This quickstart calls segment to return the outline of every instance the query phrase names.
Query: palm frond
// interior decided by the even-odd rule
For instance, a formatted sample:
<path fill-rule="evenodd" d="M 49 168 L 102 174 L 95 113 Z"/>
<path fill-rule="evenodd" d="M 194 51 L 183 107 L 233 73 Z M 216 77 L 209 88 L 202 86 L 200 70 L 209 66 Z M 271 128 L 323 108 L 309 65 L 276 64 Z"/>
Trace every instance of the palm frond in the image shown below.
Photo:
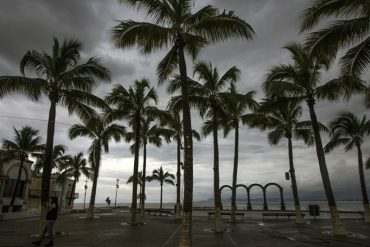
<path fill-rule="evenodd" d="M 340 67 L 342 75 L 359 75 L 366 70 L 370 63 L 370 37 L 368 37 L 362 42 L 356 46 L 352 48 L 346 52 L 345 56 L 342 57 L 340 61 Z"/>
<path fill-rule="evenodd" d="M 142 54 L 148 54 L 152 52 L 168 46 L 171 39 L 171 30 L 167 28 L 155 24 L 144 22 L 137 22 L 130 20 L 126 21 L 122 21 L 113 28 L 111 32 L 111 39 L 114 45 L 118 48 L 124 49 L 133 47 L 137 46 Z"/>

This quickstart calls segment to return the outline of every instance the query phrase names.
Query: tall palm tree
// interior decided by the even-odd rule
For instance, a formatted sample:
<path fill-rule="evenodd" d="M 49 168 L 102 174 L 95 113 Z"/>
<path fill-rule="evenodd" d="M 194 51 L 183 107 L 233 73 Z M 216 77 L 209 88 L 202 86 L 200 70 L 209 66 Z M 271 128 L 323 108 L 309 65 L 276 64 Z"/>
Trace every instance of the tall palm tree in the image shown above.
<path fill-rule="evenodd" d="M 62 164 L 66 162 L 70 157 L 69 155 L 65 155 L 67 148 L 66 146 L 60 144 L 53 146 L 52 161 L 52 169 L 58 168 Z M 45 145 L 43 145 L 43 149 L 41 153 L 36 153 L 32 156 L 36 158 L 36 161 L 33 167 L 33 173 L 36 174 L 40 174 L 44 166 L 45 162 Z"/>
<path fill-rule="evenodd" d="M 110 119 L 124 119 L 128 120 L 130 126 L 134 129 L 135 135 L 134 134 L 135 140 L 134 146 L 135 148 L 133 174 L 133 187 L 131 211 L 131 223 L 133 226 L 137 225 L 136 213 L 137 205 L 137 182 L 139 162 L 139 151 L 142 132 L 141 121 L 146 116 L 152 116 L 159 111 L 156 107 L 150 106 L 153 101 L 156 105 L 157 99 L 157 95 L 155 90 L 150 85 L 149 81 L 145 79 L 140 80 L 142 81 L 136 80 L 132 86 L 127 91 L 123 86 L 118 84 L 114 86 L 111 93 L 105 98 L 108 103 L 115 106 L 117 108 L 110 111 L 106 116 Z"/>
<path fill-rule="evenodd" d="M 96 85 L 98 81 L 110 81 L 110 72 L 100 64 L 100 59 L 93 57 L 88 59 L 85 63 L 79 64 L 80 57 L 81 43 L 76 40 L 64 40 L 62 44 L 55 38 L 52 49 L 52 55 L 45 52 L 40 52 L 35 50 L 29 51 L 25 54 L 20 63 L 20 70 L 23 76 L 0 76 L 0 97 L 13 93 L 18 92 L 25 94 L 33 100 L 38 101 L 43 95 L 49 98 L 50 104 L 47 131 L 47 135 L 44 165 L 42 179 L 41 203 L 49 202 L 50 182 L 52 167 L 52 157 L 55 127 L 56 109 L 57 105 L 67 108 L 70 114 L 75 113 L 80 117 L 85 120 L 94 114 L 94 110 L 85 104 L 100 107 L 106 107 L 103 101 L 91 94 L 92 88 Z M 38 77 L 34 78 L 25 76 L 25 69 L 34 72 Z"/>
<path fill-rule="evenodd" d="M 301 210 L 296 179 L 295 172 L 293 154 L 293 147 L 292 143 L 293 139 L 298 140 L 303 140 L 308 145 L 314 144 L 314 137 L 310 121 L 298 121 L 302 114 L 302 107 L 294 102 L 281 102 L 279 103 L 266 101 L 262 104 L 257 114 L 249 118 L 248 120 L 251 126 L 258 127 L 262 129 L 271 129 L 272 131 L 268 133 L 269 144 L 276 145 L 285 137 L 288 142 L 289 171 L 292 185 L 292 189 L 296 216 L 295 222 L 299 224 L 304 223 Z M 319 123 L 320 130 L 326 130 L 325 126 Z"/>
<path fill-rule="evenodd" d="M 370 223 L 370 210 L 368 197 L 366 187 L 364 172 L 364 167 L 361 146 L 363 142 L 363 137 L 370 135 L 370 120 L 367 120 L 365 115 L 362 119 L 360 119 L 352 113 L 348 112 L 344 112 L 334 119 L 330 124 L 332 138 L 329 142 L 325 147 L 325 151 L 328 152 L 332 151 L 336 147 L 341 145 L 345 145 L 345 151 L 349 151 L 355 147 L 357 148 L 358 158 L 358 165 L 361 188 L 363 199 L 364 215 L 364 219 L 365 223 Z"/>
<path fill-rule="evenodd" d="M 181 207 L 182 209 L 181 202 L 181 171 L 182 167 L 181 156 L 181 149 L 183 149 L 183 140 L 182 142 L 183 134 L 183 122 L 181 119 L 179 112 L 174 109 L 170 109 L 166 117 L 161 121 L 162 125 L 166 126 L 167 130 L 170 130 L 171 134 L 171 138 L 176 141 L 177 149 L 177 167 L 176 180 L 177 178 L 176 187 L 176 216 L 178 219 L 181 218 Z M 192 137 L 199 141 L 200 141 L 200 136 L 198 132 L 192 129 Z"/>
<path fill-rule="evenodd" d="M 147 178 L 147 179 L 150 183 L 152 181 L 156 181 L 160 182 L 161 189 L 160 196 L 160 209 L 162 209 L 163 188 L 163 186 L 164 182 L 166 184 L 175 185 L 173 180 L 175 179 L 175 175 L 172 174 L 168 172 L 164 172 L 161 165 L 161 167 L 158 169 L 153 170 L 152 175 Z"/>
<path fill-rule="evenodd" d="M 143 177 L 146 177 L 146 172 L 147 150 L 147 145 L 150 144 L 154 145 L 159 148 L 162 144 L 162 138 L 166 138 L 167 144 L 170 140 L 171 135 L 170 131 L 153 123 L 155 121 L 153 117 L 144 117 L 142 120 L 141 128 L 141 133 L 140 144 L 143 148 Z M 126 135 L 126 141 L 130 142 L 135 139 L 135 132 L 127 132 Z M 141 211 L 141 215 L 144 216 L 145 201 L 144 197 L 140 202 Z M 145 195 L 145 179 L 143 179 L 141 187 L 140 194 Z M 135 149 L 135 143 L 131 147 L 131 152 L 134 153 Z M 154 117 L 159 117 L 158 115 Z"/>
<path fill-rule="evenodd" d="M 153 19 L 154 23 L 142 22 L 138 22 L 131 20 L 122 21 L 112 29 L 112 39 L 116 47 L 124 49 L 137 45 L 140 50 L 143 54 L 149 54 L 160 49 L 170 47 L 169 51 L 157 67 L 157 73 L 160 81 L 165 81 L 178 67 L 182 83 L 181 89 L 183 100 L 184 142 L 184 176 L 185 190 L 182 229 L 181 233 L 180 246 L 192 246 L 191 235 L 193 180 L 193 151 L 191 118 L 189 102 L 189 95 L 187 81 L 187 74 L 185 54 L 190 55 L 192 59 L 195 59 L 202 48 L 209 44 L 220 42 L 232 38 L 244 38 L 248 40 L 253 38 L 254 32 L 252 27 L 239 17 L 235 15 L 233 11 L 220 13 L 218 9 L 210 5 L 205 6 L 194 13 L 194 0 L 155 1 L 149 0 L 119 0 L 119 2 L 146 12 L 149 17 Z"/>
<path fill-rule="evenodd" d="M 341 70 L 343 74 L 353 74 L 358 75 L 365 71 L 370 64 L 370 19 L 369 2 L 365 0 L 355 0 L 351 1 L 345 0 L 316 0 L 311 2 L 310 7 L 302 12 L 302 16 L 301 31 L 309 30 L 317 26 L 322 19 L 329 17 L 337 19 L 331 21 L 323 28 L 310 34 L 307 39 L 307 45 L 314 54 L 319 54 L 327 56 L 331 59 L 334 60 L 338 51 L 342 48 L 346 48 L 351 47 L 340 60 Z"/>
<path fill-rule="evenodd" d="M 213 137 L 214 162 L 213 166 L 214 174 L 214 198 L 215 218 L 214 225 L 215 232 L 222 233 L 224 230 L 221 214 L 221 206 L 222 208 L 221 196 L 219 186 L 219 160 L 218 137 L 218 130 L 222 127 L 221 123 L 223 118 L 227 117 L 226 108 L 227 97 L 231 95 L 227 90 L 232 84 L 236 83 L 240 75 L 240 70 L 235 67 L 235 66 L 231 68 L 222 75 L 220 75 L 217 69 L 210 64 L 203 62 L 197 62 L 194 67 L 194 74 L 198 76 L 200 82 L 195 85 L 196 89 L 193 93 L 197 94 L 190 97 L 199 108 L 201 116 L 208 119 L 204 124 L 202 128 L 202 133 L 206 136 L 212 133 Z"/>
<path fill-rule="evenodd" d="M 226 107 L 227 117 L 226 117 L 223 125 L 224 131 L 224 137 L 227 137 L 234 128 L 235 134 L 234 142 L 235 140 L 234 153 L 233 175 L 232 182 L 232 202 L 230 220 L 233 223 L 237 221 L 235 215 L 237 207 L 236 206 L 236 192 L 237 178 L 239 154 L 239 129 L 240 123 L 247 124 L 246 119 L 249 115 L 244 112 L 248 109 L 251 110 L 255 110 L 258 108 L 258 104 L 253 98 L 256 92 L 252 91 L 245 94 L 239 94 L 236 90 L 235 86 L 231 84 L 230 93 L 230 98 L 226 102 Z"/>
<path fill-rule="evenodd" d="M 117 142 L 125 135 L 125 127 L 114 123 L 110 123 L 104 116 L 94 116 L 93 118 L 86 120 L 82 119 L 83 124 L 76 124 L 72 126 L 69 130 L 69 135 L 70 139 L 74 139 L 78 137 L 86 137 L 92 140 L 92 144 L 90 146 L 88 150 L 89 156 L 89 161 L 93 170 L 93 183 L 90 200 L 88 212 L 88 217 L 94 218 L 94 209 L 96 192 L 100 166 L 101 160 L 101 153 L 104 149 L 105 154 L 109 152 L 109 143 L 112 138 Z"/>
<path fill-rule="evenodd" d="M 288 97 L 284 100 L 299 102 L 305 101 L 308 107 L 311 122 L 314 135 L 317 156 L 322 179 L 330 211 L 334 235 L 345 235 L 346 232 L 339 217 L 326 163 L 324 150 L 320 133 L 320 128 L 315 109 L 315 104 L 317 100 L 327 99 L 333 101 L 338 99 L 343 96 L 346 92 L 344 85 L 348 84 L 349 82 L 353 84 L 352 88 L 357 88 L 362 89 L 364 86 L 362 81 L 356 78 L 345 78 L 352 80 L 336 79 L 332 80 L 324 84 L 320 85 L 320 71 L 328 64 L 323 64 L 318 57 L 310 56 L 309 52 L 299 44 L 293 44 L 285 47 L 291 54 L 294 64 L 283 64 L 275 66 L 271 69 L 267 76 L 264 86 L 265 91 L 268 97 L 274 97 L 283 96 Z"/>
<path fill-rule="evenodd" d="M 72 200 L 74 197 L 76 187 L 76 183 L 78 183 L 80 176 L 83 175 L 88 178 L 90 178 L 92 174 L 93 173 L 92 168 L 88 167 L 87 161 L 86 160 L 83 156 L 83 152 L 79 152 L 79 153 L 69 158 L 67 162 L 62 163 L 59 167 L 62 176 L 68 177 L 72 177 L 74 179 L 72 189 L 69 197 L 69 201 L 68 203 L 70 207 L 72 203 Z"/>
<path fill-rule="evenodd" d="M 16 182 L 12 193 L 12 197 L 10 203 L 10 208 L 12 208 L 16 197 L 18 192 L 18 189 L 22 173 L 24 163 L 28 160 L 29 155 L 31 155 L 42 150 L 41 138 L 38 131 L 29 126 L 25 126 L 18 130 L 15 128 L 13 128 L 15 136 L 13 141 L 6 139 L 2 139 L 2 149 L 6 151 L 4 153 L 2 156 L 1 161 L 4 162 L 8 161 L 12 159 L 16 159 L 20 161 L 18 173 Z"/>

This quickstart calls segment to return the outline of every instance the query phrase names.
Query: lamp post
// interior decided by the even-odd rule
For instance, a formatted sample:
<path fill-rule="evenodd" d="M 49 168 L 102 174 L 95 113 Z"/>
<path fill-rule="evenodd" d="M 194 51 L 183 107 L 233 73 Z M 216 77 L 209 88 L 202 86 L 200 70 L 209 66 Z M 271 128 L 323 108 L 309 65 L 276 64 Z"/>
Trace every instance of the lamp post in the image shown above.
<path fill-rule="evenodd" d="M 84 195 L 84 200 L 83 209 L 85 209 L 86 196 L 86 192 L 88 187 L 87 184 L 87 179 L 85 182 L 84 190 L 85 188 Z"/>
<path fill-rule="evenodd" d="M 116 182 L 116 190 L 115 199 L 115 203 L 114 208 L 116 208 L 117 197 L 117 193 L 119 186 L 119 179 L 117 179 Z"/>

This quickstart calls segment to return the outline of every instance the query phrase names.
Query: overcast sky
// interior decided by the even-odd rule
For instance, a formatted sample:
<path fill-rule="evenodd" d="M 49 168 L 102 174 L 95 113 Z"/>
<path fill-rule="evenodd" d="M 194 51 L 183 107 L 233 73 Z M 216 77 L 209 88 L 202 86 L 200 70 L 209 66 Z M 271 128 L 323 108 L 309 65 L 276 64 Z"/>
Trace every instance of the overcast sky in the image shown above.
<path fill-rule="evenodd" d="M 63 38 L 75 38 L 83 42 L 82 61 L 93 56 L 103 57 L 103 64 L 111 70 L 113 79 L 111 85 L 98 87 L 94 93 L 103 97 L 111 88 L 113 84 L 118 83 L 128 87 L 135 79 L 149 78 L 153 86 L 157 87 L 155 68 L 164 53 L 160 52 L 149 56 L 141 56 L 135 49 L 122 51 L 114 48 L 109 38 L 109 30 L 116 24 L 116 20 L 144 20 L 145 16 L 139 14 L 134 10 L 118 4 L 116 0 L 35 0 L 31 1 L 19 0 L 1 0 L 0 5 L 0 75 L 19 75 L 19 63 L 23 55 L 30 49 L 49 51 L 52 45 L 52 37 Z M 252 41 L 232 40 L 211 46 L 204 50 L 198 59 L 212 62 L 222 73 L 235 64 L 243 73 L 237 87 L 242 92 L 257 90 L 257 99 L 263 97 L 261 84 L 268 69 L 275 64 L 290 62 L 289 54 L 281 48 L 289 42 L 296 42 L 304 39 L 304 34 L 298 34 L 299 14 L 309 4 L 309 0 L 205 0 L 195 4 L 195 8 L 207 4 L 212 4 L 221 9 L 233 10 L 253 27 L 257 35 Z M 286 197 L 291 197 L 290 182 L 285 180 L 284 174 L 288 169 L 287 143 L 283 140 L 278 146 L 269 146 L 265 133 L 252 128 L 242 127 L 240 131 L 240 148 L 238 182 L 244 184 L 276 182 L 283 186 Z M 103 202 L 107 196 L 114 198 L 116 178 L 120 179 L 121 184 L 118 194 L 118 202 L 130 202 L 132 185 L 125 185 L 126 180 L 133 172 L 133 156 L 128 152 L 129 143 L 111 143 L 110 153 L 103 156 L 97 192 L 97 202 Z M 47 120 L 48 114 L 48 99 L 43 99 L 39 102 L 33 102 L 21 95 L 11 95 L 0 100 L 0 138 L 13 138 L 12 126 L 19 128 L 29 124 L 40 131 L 46 141 L 46 122 L 11 118 L 17 117 Z M 361 199 L 357 165 L 357 154 L 355 150 L 346 153 L 340 148 L 327 155 L 327 163 L 335 195 L 341 199 Z M 302 142 L 294 142 L 294 158 L 299 190 L 303 199 L 313 196 L 318 199 L 324 199 L 323 189 L 314 147 L 307 148 Z M 213 197 L 212 139 L 209 137 L 194 145 L 194 201 Z M 79 138 L 72 141 L 68 139 L 67 132 L 70 125 L 78 122 L 78 118 L 71 116 L 62 108 L 57 108 L 57 122 L 54 143 L 68 145 L 68 153 L 73 154 L 86 150 L 90 143 L 89 139 Z M 352 111 L 361 116 L 369 112 L 364 109 L 361 97 L 355 97 L 349 103 L 337 102 L 322 102 L 316 107 L 319 120 L 326 124 L 341 111 L 347 110 Z M 176 174 L 176 144 L 165 145 L 161 149 L 148 146 L 148 172 L 161 166 L 166 170 Z M 233 133 L 225 140 L 220 132 L 220 174 L 221 184 L 231 184 L 233 157 Z M 153 182 L 147 186 L 147 202 L 159 202 L 159 183 Z M 175 202 L 175 186 L 165 186 L 164 202 Z M 160 96 L 159 107 L 163 109 L 170 97 L 163 86 L 157 89 Z M 199 130 L 201 121 L 196 110 L 193 110 L 193 128 Z M 336 77 L 337 70 L 334 68 L 323 74 L 323 81 Z M 80 197 L 76 202 L 83 202 L 83 181 L 76 186 Z M 369 156 L 370 146 L 368 141 L 363 144 L 364 159 Z M 259 197 L 260 193 L 256 189 L 252 191 L 253 197 Z M 366 171 L 367 184 L 370 184 L 370 171 Z M 245 197 L 245 192 L 240 190 L 237 197 Z M 192 66 L 188 63 L 188 72 L 192 75 Z M 305 120 L 309 118 L 305 113 L 301 119 Z M 327 136 L 323 136 L 325 144 L 328 140 Z M 224 195 L 228 197 L 232 194 L 228 192 Z M 92 186 L 89 181 L 89 194 Z M 275 192 L 272 188 L 269 195 Z"/>

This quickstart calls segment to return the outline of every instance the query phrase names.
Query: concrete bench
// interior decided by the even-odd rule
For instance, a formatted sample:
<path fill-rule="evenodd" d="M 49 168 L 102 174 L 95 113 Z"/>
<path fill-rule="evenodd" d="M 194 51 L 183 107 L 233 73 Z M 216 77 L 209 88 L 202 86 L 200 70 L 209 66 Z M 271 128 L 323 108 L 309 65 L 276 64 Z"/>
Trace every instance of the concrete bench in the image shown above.
<path fill-rule="evenodd" d="M 226 215 L 230 216 L 231 214 L 231 212 L 221 212 L 221 216 Z M 235 212 L 235 215 L 238 216 L 244 216 L 244 213 L 242 212 Z M 209 212 L 208 211 L 208 215 L 209 217 L 215 215 L 215 212 L 213 211 Z"/>
<path fill-rule="evenodd" d="M 163 215 L 167 216 L 170 215 L 174 215 L 174 214 L 171 210 L 157 209 L 148 209 L 144 211 L 149 215 L 152 215 L 157 216 L 157 215 L 161 216 Z"/>
<path fill-rule="evenodd" d="M 262 216 L 264 220 L 264 217 L 272 216 L 276 218 L 277 220 L 278 218 L 279 217 L 288 217 L 289 220 L 291 216 L 292 217 L 296 217 L 296 213 L 294 212 L 262 212 Z M 302 213 L 302 217 L 305 217 L 305 215 L 306 214 Z"/>

